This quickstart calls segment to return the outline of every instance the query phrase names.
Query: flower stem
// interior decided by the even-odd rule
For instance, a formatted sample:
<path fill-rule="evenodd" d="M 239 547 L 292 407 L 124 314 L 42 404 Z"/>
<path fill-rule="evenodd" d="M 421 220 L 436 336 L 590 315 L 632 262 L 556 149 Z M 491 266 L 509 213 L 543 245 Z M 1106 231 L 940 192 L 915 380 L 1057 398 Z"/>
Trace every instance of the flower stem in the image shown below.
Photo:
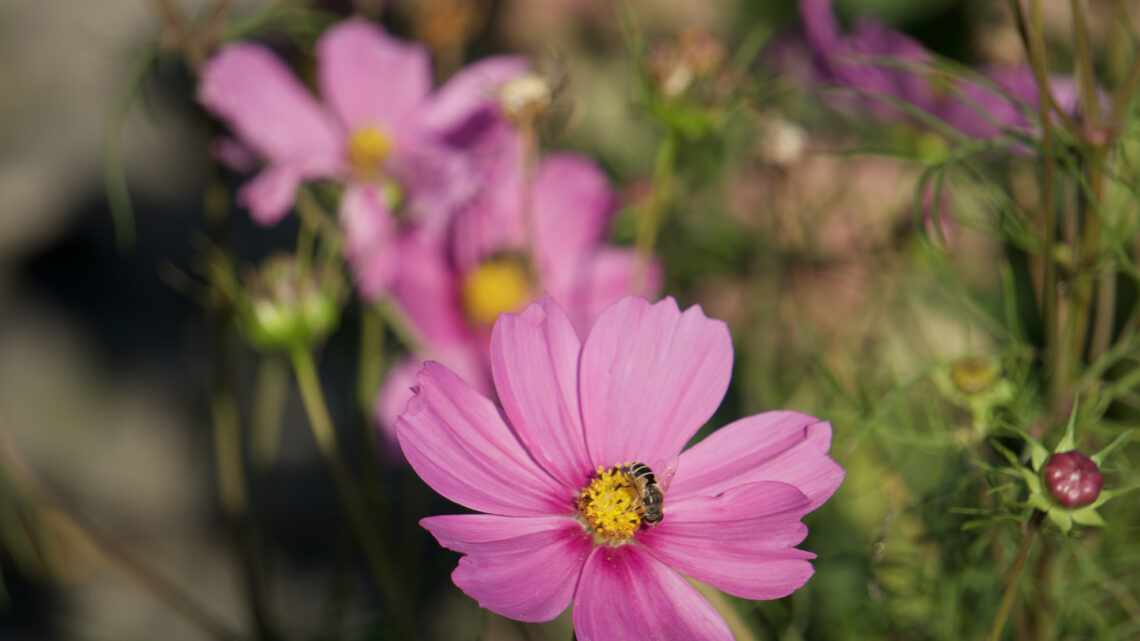
<path fill-rule="evenodd" d="M 259 545 L 248 512 L 249 501 L 244 476 L 242 434 L 237 401 L 232 384 L 233 359 L 232 334 L 234 324 L 232 307 L 224 302 L 208 307 L 211 348 L 211 365 L 210 388 L 215 464 L 219 497 L 227 522 L 233 550 L 239 562 L 243 587 L 253 624 L 260 638 L 273 638 L 273 634 L 261 574 Z M 233 246 L 227 228 L 231 210 L 229 194 L 219 168 L 215 165 L 212 179 L 207 187 L 204 211 L 211 238 L 228 263 Z M 225 300 L 224 292 L 218 291 L 218 300 Z"/>
<path fill-rule="evenodd" d="M 999 641 L 1007 619 L 1010 615 L 1022 573 L 1032 547 L 1038 535 L 1046 513 L 1036 509 L 1028 522 L 1017 556 L 1009 574 L 1009 579 L 987 641 Z"/>
<path fill-rule="evenodd" d="M 125 549 L 75 512 L 50 488 L 39 480 L 20 455 L 8 434 L 4 421 L 0 417 L 0 468 L 12 477 L 16 484 L 32 495 L 43 505 L 54 512 L 70 530 L 80 536 L 116 567 L 143 586 L 150 593 L 197 626 L 210 637 L 223 641 L 233 641 L 241 637 L 207 610 L 201 603 L 150 568 L 130 555 Z"/>
<path fill-rule="evenodd" d="M 1036 0 L 1032 4 L 1032 21 L 1025 21 L 1019 0 L 1010 0 L 1014 11 L 1024 25 L 1023 35 L 1028 58 L 1037 83 L 1041 116 L 1041 149 L 1040 156 L 1042 165 L 1041 208 L 1044 271 L 1041 300 L 1047 370 L 1048 411 L 1051 419 L 1055 420 L 1063 403 L 1067 373 L 1066 350 L 1062 348 L 1059 335 L 1058 288 L 1057 263 L 1054 248 L 1056 229 L 1054 198 L 1055 187 L 1052 120 L 1049 110 L 1045 106 L 1051 97 L 1049 86 L 1044 47 L 1043 22 L 1040 5 Z"/>
<path fill-rule="evenodd" d="M 680 140 L 678 133 L 669 128 L 660 144 L 656 154 L 649 200 L 640 217 L 635 242 L 635 263 L 631 290 L 636 293 L 647 294 L 648 277 L 652 255 L 663 220 L 671 189 Z"/>
<path fill-rule="evenodd" d="M 375 579 L 388 600 L 391 614 L 399 638 L 413 639 L 413 628 L 409 609 L 390 561 L 379 546 L 380 540 L 367 513 L 365 500 L 356 485 L 340 452 L 332 420 L 323 396 L 313 359 L 306 347 L 297 347 L 290 353 L 294 371 L 315 440 L 330 469 L 343 501 L 350 521 Z"/>

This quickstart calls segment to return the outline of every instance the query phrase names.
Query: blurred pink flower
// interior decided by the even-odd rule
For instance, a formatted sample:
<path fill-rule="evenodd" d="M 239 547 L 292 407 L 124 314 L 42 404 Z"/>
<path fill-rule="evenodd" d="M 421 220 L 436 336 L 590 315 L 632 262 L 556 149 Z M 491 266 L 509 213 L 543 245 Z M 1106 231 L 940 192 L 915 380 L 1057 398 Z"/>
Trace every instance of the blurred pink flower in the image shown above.
<path fill-rule="evenodd" d="M 520 140 L 507 128 L 484 136 L 477 146 L 487 187 L 456 216 L 450 248 L 443 248 L 423 234 L 411 234 L 401 241 L 401 260 L 418 267 L 400 272 L 391 289 L 415 329 L 420 348 L 386 378 L 377 402 L 377 418 L 389 441 L 394 441 L 394 420 L 409 398 L 419 362 L 430 359 L 444 362 L 482 393 L 491 394 L 488 354 L 491 327 L 500 312 L 516 312 L 545 292 L 564 303 L 577 330 L 585 333 L 601 310 L 631 290 L 635 264 L 634 251 L 604 243 L 614 208 L 615 196 L 606 176 L 590 159 L 573 153 L 555 153 L 538 162 L 530 188 L 525 195 Z M 658 292 L 662 280 L 658 264 L 651 267 L 647 291 Z"/>
<path fill-rule="evenodd" d="M 246 42 L 228 45 L 203 67 L 199 97 L 202 104 L 231 129 L 244 145 L 268 162 L 266 168 L 240 190 L 237 198 L 259 224 L 274 225 L 290 210 L 300 182 L 328 178 L 348 183 L 338 213 L 346 232 L 346 253 L 361 276 L 362 294 L 376 299 L 389 283 L 400 260 L 390 249 L 399 231 L 394 209 L 399 208 L 400 217 L 442 231 L 455 207 L 475 193 L 479 186 L 464 157 L 446 144 L 445 137 L 494 100 L 497 86 L 526 67 L 524 58 L 492 57 L 470 66 L 433 94 L 428 52 L 420 45 L 399 41 L 364 19 L 349 19 L 327 30 L 315 45 L 317 84 L 326 104 L 320 104 L 282 61 L 263 45 Z"/>
<path fill-rule="evenodd" d="M 910 119 L 910 115 L 891 100 L 906 103 L 939 119 L 969 138 L 991 139 L 1009 131 L 1028 133 L 1032 126 L 1026 114 L 1039 111 L 1039 87 L 1029 66 L 980 68 L 978 73 L 989 82 L 973 77 L 951 77 L 933 67 L 935 56 L 917 41 L 877 20 L 862 17 L 847 36 L 842 34 L 833 12 L 831 0 L 799 0 L 799 10 L 814 64 L 809 72 L 815 82 L 848 87 L 856 91 L 858 96 L 836 103 L 865 111 L 880 119 Z M 1072 76 L 1055 76 L 1050 79 L 1050 85 L 1059 106 L 1072 116 L 1077 112 L 1077 88 Z"/>
<path fill-rule="evenodd" d="M 840 485 L 845 473 L 829 456 L 831 425 L 810 416 L 784 410 L 754 415 L 725 426 L 686 451 L 680 451 L 718 407 L 731 377 L 733 350 L 726 324 L 706 317 L 698 306 L 681 312 L 673 298 L 655 304 L 629 295 L 602 312 L 583 345 L 571 320 L 554 299 L 546 295 L 520 314 L 504 314 L 494 326 L 491 342 L 494 384 L 502 410 L 440 363 L 428 362 L 420 373 L 415 395 L 398 421 L 399 442 L 409 463 L 428 484 L 448 499 L 483 514 L 435 516 L 420 521 L 443 546 L 464 554 L 452 576 L 457 586 L 488 609 L 516 620 L 550 621 L 573 602 L 573 624 L 579 639 L 732 639 L 728 626 L 682 574 L 744 599 L 772 599 L 791 594 L 812 576 L 811 553 L 794 548 L 808 533 L 800 519 L 826 501 Z M 655 527 L 647 527 L 623 464 L 643 462 L 656 472 L 664 494 L 663 517 Z"/>

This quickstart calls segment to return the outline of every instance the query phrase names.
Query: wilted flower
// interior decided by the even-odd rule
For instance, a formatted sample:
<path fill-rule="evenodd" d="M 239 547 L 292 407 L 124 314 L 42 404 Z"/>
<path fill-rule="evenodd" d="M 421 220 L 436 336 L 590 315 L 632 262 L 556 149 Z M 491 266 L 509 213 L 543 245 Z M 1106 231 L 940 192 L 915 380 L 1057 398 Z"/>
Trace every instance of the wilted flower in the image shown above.
<path fill-rule="evenodd" d="M 248 41 L 227 46 L 203 67 L 199 98 L 205 107 L 229 126 L 245 145 L 268 162 L 268 166 L 238 192 L 238 199 L 261 224 L 275 224 L 289 211 L 301 181 L 331 178 L 348 184 L 338 212 L 346 233 L 346 252 L 359 273 L 368 274 L 361 287 L 370 299 L 383 292 L 399 262 L 390 248 L 399 230 L 394 213 L 442 230 L 452 210 L 478 190 L 478 184 L 462 156 L 446 145 L 446 136 L 494 98 L 494 88 L 526 67 L 524 59 L 512 57 L 489 58 L 465 69 L 433 95 L 428 53 L 419 45 L 399 41 L 363 19 L 350 19 L 327 30 L 316 44 L 317 82 L 326 105 L 320 104 L 286 66 L 266 47 Z"/>
<path fill-rule="evenodd" d="M 829 456 L 831 425 L 795 412 L 771 412 L 747 417 L 724 427 L 683 453 L 681 449 L 717 408 L 730 380 L 733 355 L 728 328 L 694 307 L 682 313 L 671 298 L 655 304 L 630 295 L 604 311 L 582 344 L 568 315 L 546 295 L 520 314 L 504 314 L 494 326 L 491 344 L 494 382 L 503 410 L 443 366 L 429 361 L 419 375 L 415 395 L 398 421 L 398 437 L 405 456 L 417 473 L 444 497 L 483 514 L 436 516 L 420 521 L 442 545 L 464 554 L 452 576 L 456 584 L 485 608 L 525 622 L 551 620 L 573 602 L 573 620 L 578 639 L 730 639 L 729 627 L 682 575 L 744 598 L 767 599 L 789 595 L 812 575 L 811 553 L 794 548 L 808 533 L 800 519 L 832 496 L 845 472 Z M 629 473 L 635 461 L 649 466 L 663 495 L 659 519 L 646 519 L 649 480 L 641 469 L 642 490 Z"/>
<path fill-rule="evenodd" d="M 989 81 L 952 75 L 934 68 L 934 56 L 917 41 L 873 19 L 861 18 L 848 36 L 842 35 L 832 10 L 832 0 L 799 0 L 799 10 L 814 63 L 811 73 L 812 81 L 852 88 L 859 96 L 848 103 L 885 120 L 908 116 L 907 112 L 891 102 L 898 101 L 938 118 L 967 137 L 979 139 L 993 138 L 1012 130 L 1026 132 L 1032 127 L 1025 112 L 1038 110 L 1040 90 L 1029 66 L 983 68 L 978 71 Z M 1071 77 L 1053 77 L 1050 82 L 1057 104 L 1069 114 L 1075 113 L 1078 101 L 1076 84 Z"/>

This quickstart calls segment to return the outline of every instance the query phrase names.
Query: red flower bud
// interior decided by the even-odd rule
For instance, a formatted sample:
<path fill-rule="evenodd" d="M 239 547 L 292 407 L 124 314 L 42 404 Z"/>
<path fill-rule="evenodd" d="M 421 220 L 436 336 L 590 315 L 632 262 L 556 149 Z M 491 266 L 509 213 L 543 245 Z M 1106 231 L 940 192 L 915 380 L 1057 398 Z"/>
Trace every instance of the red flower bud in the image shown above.
<path fill-rule="evenodd" d="M 1058 504 L 1067 508 L 1084 507 L 1095 502 L 1104 484 L 1104 479 L 1096 464 L 1077 450 L 1055 454 L 1049 458 L 1042 469 L 1042 475 L 1049 491 Z"/>

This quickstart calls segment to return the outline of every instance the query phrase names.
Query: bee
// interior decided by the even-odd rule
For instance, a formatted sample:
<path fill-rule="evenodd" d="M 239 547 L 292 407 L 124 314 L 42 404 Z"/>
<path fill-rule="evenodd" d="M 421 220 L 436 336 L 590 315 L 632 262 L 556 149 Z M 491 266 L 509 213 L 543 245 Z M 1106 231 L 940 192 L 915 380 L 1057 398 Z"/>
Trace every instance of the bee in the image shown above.
<path fill-rule="evenodd" d="M 663 492 L 659 486 L 655 475 L 649 466 L 641 462 L 635 462 L 623 467 L 638 495 L 638 502 L 634 507 L 639 511 L 644 522 L 655 527 L 663 519 Z"/>

